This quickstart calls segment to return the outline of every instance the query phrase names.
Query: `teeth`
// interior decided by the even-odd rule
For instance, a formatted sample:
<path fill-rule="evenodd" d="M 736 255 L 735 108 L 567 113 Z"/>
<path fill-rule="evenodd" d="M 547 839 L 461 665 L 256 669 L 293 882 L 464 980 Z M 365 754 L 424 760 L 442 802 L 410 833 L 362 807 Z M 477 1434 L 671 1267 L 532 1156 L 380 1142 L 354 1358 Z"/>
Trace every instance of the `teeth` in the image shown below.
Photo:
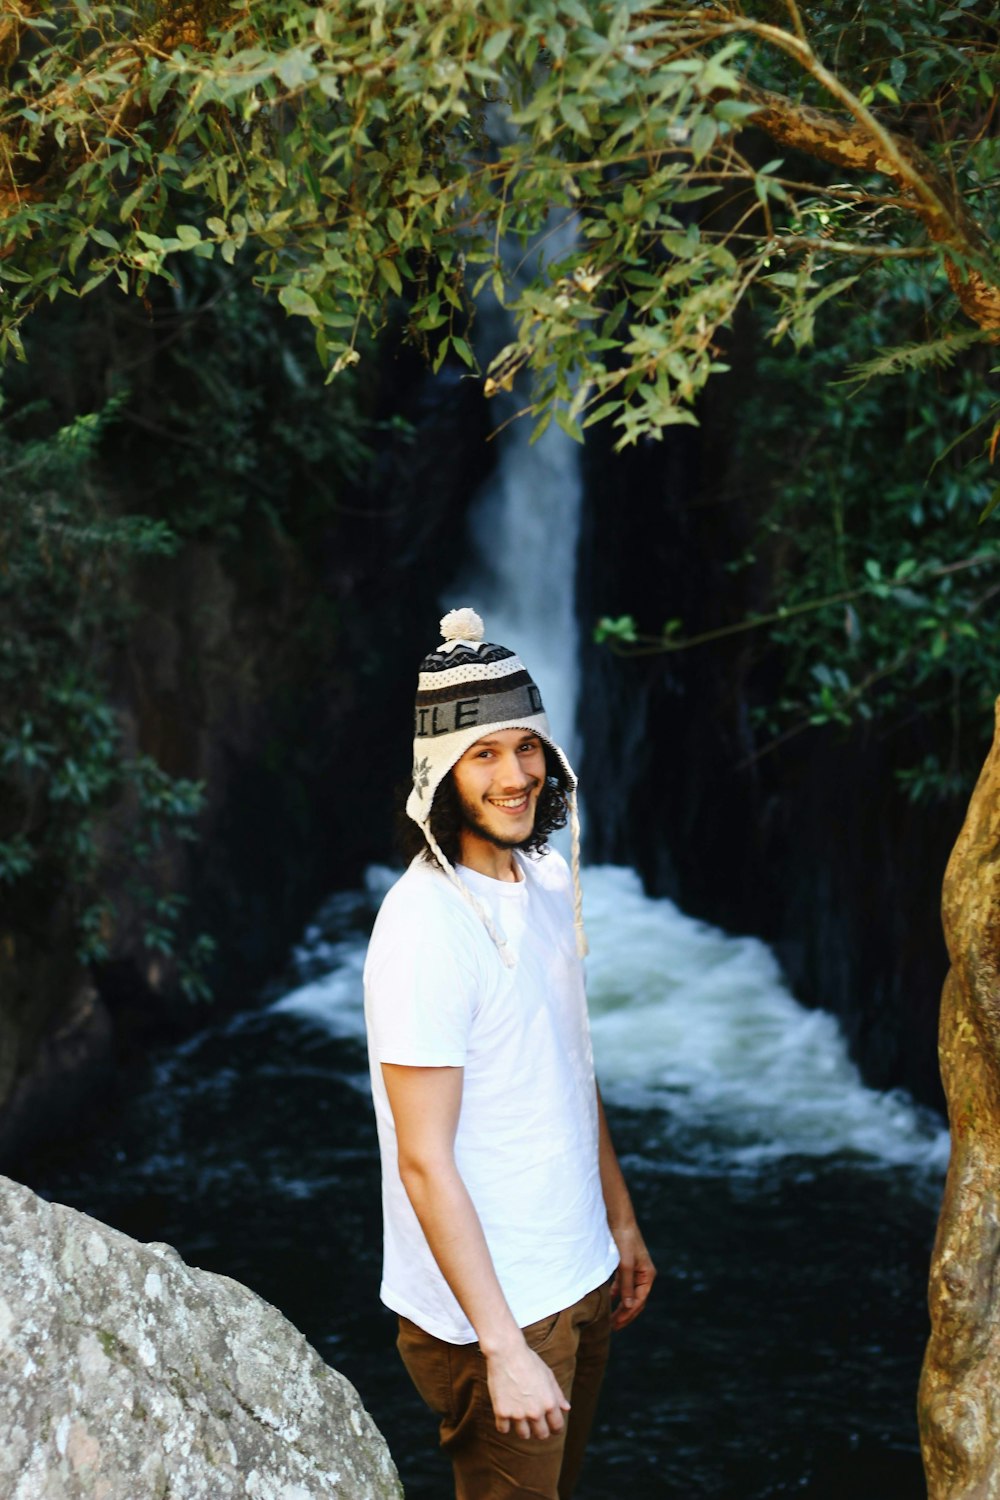
<path fill-rule="evenodd" d="M 508 798 L 504 799 L 498 798 L 493 798 L 489 799 L 493 804 L 502 807 L 512 807 L 519 806 L 526 802 L 527 798 L 527 794 L 523 794 L 515 798 Z"/>

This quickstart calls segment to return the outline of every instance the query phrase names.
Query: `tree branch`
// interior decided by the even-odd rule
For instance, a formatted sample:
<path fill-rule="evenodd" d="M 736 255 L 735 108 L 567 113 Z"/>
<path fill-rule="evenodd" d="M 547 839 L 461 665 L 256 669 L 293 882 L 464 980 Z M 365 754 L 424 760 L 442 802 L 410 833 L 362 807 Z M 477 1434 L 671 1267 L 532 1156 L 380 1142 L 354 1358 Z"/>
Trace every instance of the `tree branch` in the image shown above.
<path fill-rule="evenodd" d="M 937 254 L 932 246 L 895 246 L 874 244 L 803 235 L 776 233 L 768 243 L 768 251 L 797 250 L 811 250 L 844 256 L 882 260 L 891 259 L 919 259 L 928 258 Z M 755 243 L 760 243 L 760 235 L 755 237 Z"/>
<path fill-rule="evenodd" d="M 100 127 L 103 149 L 108 149 L 120 135 L 133 128 L 142 114 L 135 90 L 148 53 L 153 52 L 166 56 L 182 43 L 195 48 L 206 46 L 210 26 L 224 13 L 232 15 L 234 9 L 224 0 L 161 0 L 154 23 L 139 35 L 110 44 L 103 41 L 71 79 L 35 102 L 40 115 L 49 117 L 81 100 L 93 111 L 94 124 Z M 28 202 L 44 200 L 51 192 L 50 177 L 66 178 L 80 162 L 88 149 L 82 129 L 77 127 L 63 146 L 57 144 L 50 130 L 45 129 L 31 156 L 16 150 L 11 143 L 23 133 L 23 121 L 17 120 L 10 124 L 0 121 L 0 221 Z M 120 89 L 103 112 L 91 92 L 91 74 L 112 72 L 120 63 Z M 0 48 L 6 30 L 18 28 L 18 35 L 26 28 L 24 17 L 40 8 L 33 1 L 21 5 L 18 20 L 0 23 Z"/>
<path fill-rule="evenodd" d="M 983 329 L 1000 331 L 1000 287 L 972 263 L 985 257 L 988 249 L 982 230 L 931 161 L 915 144 L 889 130 L 837 76 L 820 63 L 801 31 L 797 36 L 777 26 L 747 20 L 730 11 L 684 11 L 684 27 L 702 30 L 703 39 L 742 34 L 754 36 L 790 56 L 848 111 L 851 121 L 745 82 L 740 96 L 761 106 L 751 121 L 775 141 L 831 164 L 855 170 L 878 172 L 896 182 L 912 203 L 912 208 L 933 241 L 947 251 L 945 265 L 950 284 L 965 314 Z"/>
<path fill-rule="evenodd" d="M 873 136 L 864 124 L 848 123 L 835 114 L 793 102 L 773 92 L 747 85 L 742 94 L 760 107 L 751 122 L 777 143 L 842 168 L 879 173 L 898 183 L 932 241 L 946 251 L 946 269 L 951 286 L 965 314 L 981 328 L 1000 330 L 1000 288 L 968 261 L 985 256 L 986 248 L 981 227 L 955 198 L 932 162 L 912 143 L 879 128 L 878 136 Z M 891 144 L 891 156 L 883 149 L 887 138 Z M 919 196 L 914 190 L 914 182 L 921 184 Z M 956 252 L 957 260 L 947 255 L 948 250 Z"/>

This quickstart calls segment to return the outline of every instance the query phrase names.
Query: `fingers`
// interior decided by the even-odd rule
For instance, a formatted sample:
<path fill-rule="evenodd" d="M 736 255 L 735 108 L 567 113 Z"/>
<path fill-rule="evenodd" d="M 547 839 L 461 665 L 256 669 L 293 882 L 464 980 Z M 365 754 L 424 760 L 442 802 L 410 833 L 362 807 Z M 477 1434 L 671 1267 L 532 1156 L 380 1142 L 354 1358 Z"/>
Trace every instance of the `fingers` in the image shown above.
<path fill-rule="evenodd" d="M 620 1265 L 619 1272 L 619 1297 L 621 1304 L 629 1310 L 633 1305 L 635 1293 L 635 1265 L 630 1263 Z"/>
<path fill-rule="evenodd" d="M 525 1440 L 533 1438 L 542 1440 L 561 1433 L 565 1425 L 563 1412 L 570 1410 L 570 1404 L 561 1393 L 558 1403 L 539 1416 L 526 1416 L 514 1419 L 499 1416 L 495 1418 L 495 1425 L 498 1432 L 505 1435 L 512 1431 L 517 1436 Z"/>
<path fill-rule="evenodd" d="M 620 1304 L 618 1308 L 613 1312 L 611 1323 L 612 1330 L 616 1332 L 630 1324 L 639 1314 L 642 1309 L 642 1304 L 635 1302 L 631 1308 L 626 1308 L 624 1304 Z"/>
<path fill-rule="evenodd" d="M 638 1294 L 635 1278 L 630 1267 L 628 1274 L 621 1277 L 621 1290 L 618 1304 L 613 1308 L 611 1326 L 616 1331 L 628 1325 L 638 1314 L 641 1310 L 645 1297 Z"/>
<path fill-rule="evenodd" d="M 532 1439 L 544 1440 L 562 1432 L 565 1425 L 563 1414 L 570 1410 L 570 1403 L 563 1392 L 553 1371 L 523 1339 L 513 1350 L 487 1356 L 487 1382 L 497 1431 L 502 1435 L 510 1434 L 522 1440 Z"/>
<path fill-rule="evenodd" d="M 545 1416 L 534 1418 L 521 1418 L 513 1420 L 499 1417 L 495 1418 L 495 1425 L 498 1432 L 505 1435 L 513 1431 L 516 1436 L 526 1440 L 533 1438 L 545 1439 L 560 1432 L 565 1424 L 560 1413 L 553 1413 L 550 1421 Z"/>
<path fill-rule="evenodd" d="M 612 1329 L 617 1331 L 632 1322 L 644 1308 L 656 1274 L 656 1268 L 648 1258 L 644 1261 L 630 1266 L 622 1266 L 620 1279 L 622 1291 L 621 1299 L 612 1314 Z"/>

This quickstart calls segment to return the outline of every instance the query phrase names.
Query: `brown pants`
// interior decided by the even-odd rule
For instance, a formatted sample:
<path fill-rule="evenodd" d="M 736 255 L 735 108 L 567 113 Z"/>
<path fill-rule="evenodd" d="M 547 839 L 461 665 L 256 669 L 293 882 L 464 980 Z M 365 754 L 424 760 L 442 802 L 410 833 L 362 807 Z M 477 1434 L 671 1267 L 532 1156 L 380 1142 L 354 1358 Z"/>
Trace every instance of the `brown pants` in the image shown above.
<path fill-rule="evenodd" d="M 456 1500 L 509 1500 L 513 1497 L 530 1497 L 534 1500 L 570 1500 L 577 1482 L 607 1360 L 610 1336 L 610 1285 L 602 1285 L 568 1308 L 524 1328 L 527 1343 L 552 1370 L 571 1405 L 562 1432 L 541 1440 L 497 1432 L 487 1386 L 485 1361 L 478 1344 L 454 1345 L 432 1336 L 401 1316 L 397 1347 L 418 1392 L 440 1419 L 441 1446 L 453 1462 Z"/>

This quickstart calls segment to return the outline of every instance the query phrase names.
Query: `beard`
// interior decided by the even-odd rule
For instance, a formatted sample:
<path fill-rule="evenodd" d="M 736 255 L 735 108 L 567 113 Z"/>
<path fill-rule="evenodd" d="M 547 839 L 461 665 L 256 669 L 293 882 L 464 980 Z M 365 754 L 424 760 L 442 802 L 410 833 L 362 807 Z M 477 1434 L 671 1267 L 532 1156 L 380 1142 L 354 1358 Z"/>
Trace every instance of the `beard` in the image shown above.
<path fill-rule="evenodd" d="M 462 829 L 484 839 L 498 848 L 510 850 L 525 848 L 529 845 L 534 833 L 535 817 L 537 810 L 537 796 L 532 806 L 532 817 L 531 828 L 525 833 L 517 837 L 507 837 L 501 832 L 489 825 L 476 805 L 468 802 L 459 795 L 457 799 Z"/>

